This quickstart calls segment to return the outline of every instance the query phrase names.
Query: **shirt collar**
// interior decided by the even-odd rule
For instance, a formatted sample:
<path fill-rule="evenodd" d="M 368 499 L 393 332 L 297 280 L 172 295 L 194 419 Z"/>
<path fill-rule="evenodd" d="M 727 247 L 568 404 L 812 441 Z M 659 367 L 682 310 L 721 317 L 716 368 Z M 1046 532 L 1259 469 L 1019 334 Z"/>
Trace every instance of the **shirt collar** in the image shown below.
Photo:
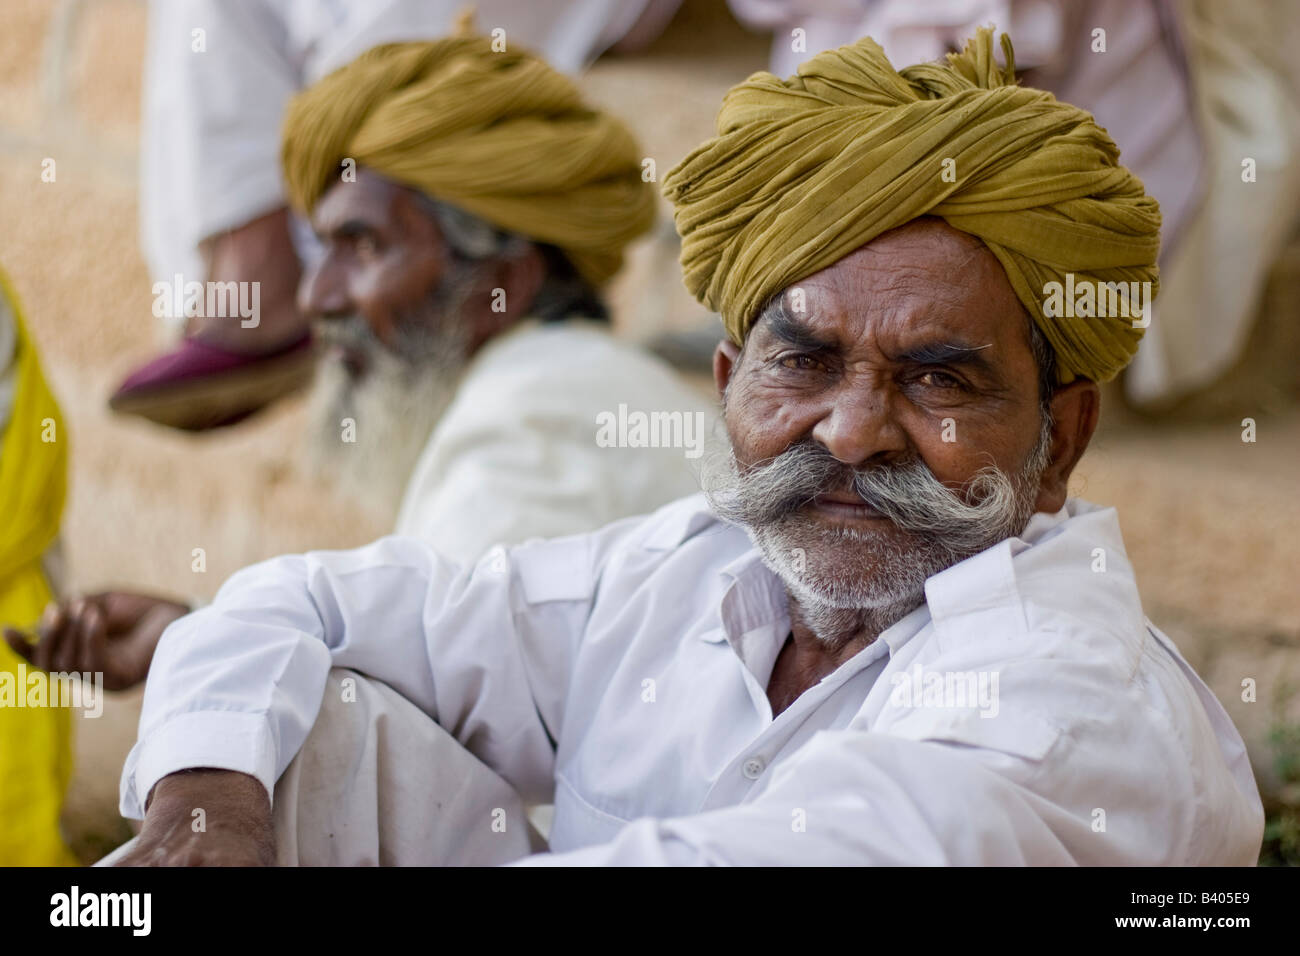
<path fill-rule="evenodd" d="M 963 627 L 996 628 L 1009 637 L 1028 633 L 1025 611 L 1012 562 L 1016 555 L 1068 532 L 1073 519 L 1094 514 L 1093 521 L 1115 527 L 1113 544 L 1122 550 L 1114 517 L 1097 513 L 1111 511 L 1079 499 L 1070 499 L 1057 513 L 1034 513 L 1020 536 L 1009 538 L 927 579 L 924 602 L 878 637 L 893 656 L 931 622 L 943 634 L 960 618 Z M 787 594 L 779 576 L 765 565 L 758 547 L 751 544 L 717 571 L 727 584 L 720 605 L 721 626 L 701 632 L 700 639 L 712 643 L 729 642 L 747 665 L 757 656 L 766 657 L 779 651 L 790 626 Z M 709 523 L 718 523 L 700 494 L 698 509 L 687 510 L 656 536 L 663 547 L 672 547 Z M 776 640 L 775 652 L 768 646 Z"/>
<path fill-rule="evenodd" d="M 701 492 L 691 496 L 674 505 L 672 514 L 665 520 L 656 524 L 642 545 L 651 550 L 672 550 L 705 528 L 714 525 L 722 526 L 744 538 L 743 530 L 723 523 L 709 509 L 705 495 Z"/>
<path fill-rule="evenodd" d="M 703 633 L 700 638 L 711 643 L 729 640 L 735 645 L 744 635 L 777 622 L 784 622 L 787 631 L 789 621 L 786 594 L 779 577 L 764 564 L 759 549 L 752 545 L 717 571 L 726 585 L 720 604 L 721 627 Z"/>
<path fill-rule="evenodd" d="M 1125 610 L 1140 614 L 1140 602 L 1125 590 L 1131 578 L 1114 508 L 1104 508 L 1079 499 L 1069 499 L 1057 513 L 1034 513 L 1021 535 L 1005 540 L 929 578 L 925 586 L 927 607 L 940 637 L 959 632 L 996 634 L 1008 638 L 1026 637 L 1029 631 L 1025 595 L 1051 592 L 1052 587 L 1060 588 L 1062 569 L 1079 568 L 1079 549 L 1101 547 L 1110 553 L 1114 572 L 1100 580 L 1089 574 L 1083 584 L 1111 589 Z"/>
<path fill-rule="evenodd" d="M 712 643 L 728 642 L 741 660 L 758 679 L 770 674 L 774 663 L 790 632 L 791 624 L 786 590 L 778 575 L 765 565 L 758 547 L 754 546 L 733 559 L 717 573 L 728 582 L 720 605 L 721 626 L 701 633 L 700 640 Z M 854 658 L 856 670 L 887 652 L 891 657 L 930 622 L 929 608 L 923 603 L 881 633 L 875 642 Z"/>

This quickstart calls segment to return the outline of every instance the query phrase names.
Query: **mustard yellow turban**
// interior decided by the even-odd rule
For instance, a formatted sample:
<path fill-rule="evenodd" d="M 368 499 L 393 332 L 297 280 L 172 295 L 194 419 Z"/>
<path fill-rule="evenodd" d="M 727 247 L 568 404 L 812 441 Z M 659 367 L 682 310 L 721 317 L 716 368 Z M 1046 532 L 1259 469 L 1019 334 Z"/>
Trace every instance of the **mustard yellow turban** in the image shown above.
<path fill-rule="evenodd" d="M 717 134 L 666 175 L 663 189 L 675 207 L 685 284 L 704 305 L 721 313 L 728 335 L 739 345 L 768 298 L 796 281 L 829 266 L 877 236 L 925 214 L 944 218 L 951 226 L 980 238 L 1000 261 L 1018 296 L 1056 351 L 1063 383 L 1079 375 L 1099 381 L 1111 380 L 1133 357 L 1143 330 L 1129 317 L 1060 317 L 1074 310 L 1045 305 L 1047 282 L 1092 283 L 1149 282 L 1152 297 L 1158 288 L 1159 210 L 1138 179 L 1118 163 L 1118 148 L 1088 113 L 1041 91 L 1015 86 L 1013 51 L 1004 34 L 1005 70 L 995 64 L 992 31 L 982 28 L 960 54 L 948 54 L 946 64 L 922 64 L 895 71 L 871 38 L 812 57 L 787 81 L 760 71 L 727 93 L 717 119 Z"/>
<path fill-rule="evenodd" d="M 585 279 L 599 285 L 619 271 L 624 245 L 654 224 L 654 188 L 641 180 L 641 156 L 630 132 L 615 117 L 583 106 L 575 84 L 538 58 L 524 51 L 492 52 L 488 37 L 464 36 L 375 47 L 298 95 L 289 104 L 282 132 L 282 161 L 290 202 L 308 213 L 330 185 L 339 181 L 345 158 L 489 221 L 500 228 L 560 247 Z"/>

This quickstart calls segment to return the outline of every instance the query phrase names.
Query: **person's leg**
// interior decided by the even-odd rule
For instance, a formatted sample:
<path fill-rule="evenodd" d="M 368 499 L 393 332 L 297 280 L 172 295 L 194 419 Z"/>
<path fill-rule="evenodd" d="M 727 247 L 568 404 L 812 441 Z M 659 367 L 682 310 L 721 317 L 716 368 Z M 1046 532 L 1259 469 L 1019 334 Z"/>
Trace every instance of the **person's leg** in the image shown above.
<path fill-rule="evenodd" d="M 510 786 L 418 708 L 388 686 L 349 670 L 331 670 L 318 718 L 306 743 L 276 784 L 272 803 L 280 865 L 489 865 L 507 862 L 544 848 L 528 824 L 522 802 Z M 110 865 L 127 850 L 123 846 L 95 865 Z"/>
<path fill-rule="evenodd" d="M 530 853 L 530 839 L 523 805 L 515 791 L 423 712 L 391 688 L 351 671 L 335 670 L 330 673 L 319 716 L 308 741 L 276 784 L 273 806 L 280 865 L 483 865 L 507 862 Z"/>

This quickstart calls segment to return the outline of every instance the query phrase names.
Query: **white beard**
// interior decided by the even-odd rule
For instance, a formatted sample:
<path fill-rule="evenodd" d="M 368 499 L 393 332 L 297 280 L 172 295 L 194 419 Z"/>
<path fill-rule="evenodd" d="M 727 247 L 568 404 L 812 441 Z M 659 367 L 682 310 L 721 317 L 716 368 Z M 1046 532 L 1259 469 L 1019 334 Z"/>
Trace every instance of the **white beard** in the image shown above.
<path fill-rule="evenodd" d="M 923 602 L 926 579 L 953 563 L 951 557 L 923 547 L 905 547 L 883 534 L 844 528 L 836 530 L 796 522 L 796 527 L 766 526 L 750 530 L 766 565 L 783 580 L 793 606 L 791 610 L 824 644 L 837 647 L 842 639 L 869 630 L 879 633 Z"/>
<path fill-rule="evenodd" d="M 950 565 L 952 557 L 919 546 L 906 548 L 887 534 L 848 528 L 833 529 L 795 521 L 793 526 L 765 526 L 753 529 L 752 534 L 767 564 L 786 582 L 793 595 L 804 605 L 816 603 L 838 608 L 877 609 L 918 600 L 927 578 Z M 859 561 L 845 560 L 847 554 L 864 559 Z"/>
<path fill-rule="evenodd" d="M 890 469 L 893 480 L 873 479 L 866 469 L 857 470 L 872 504 L 887 515 L 897 513 L 891 532 L 828 526 L 803 514 L 803 506 L 819 492 L 844 489 L 843 475 L 856 471 L 835 463 L 825 449 L 804 442 L 742 475 L 729 444 L 715 447 L 705 461 L 702 484 L 716 514 L 748 529 L 766 565 L 784 582 L 793 611 L 824 644 L 833 645 L 866 629 L 878 634 L 924 602 L 924 584 L 929 577 L 1023 530 L 1034 511 L 1038 485 L 1050 452 L 1050 423 L 1043 420 L 1037 444 L 1018 475 L 1008 475 L 991 468 L 980 474 L 980 504 L 972 506 L 941 484 L 919 459 Z"/>
<path fill-rule="evenodd" d="M 341 361 L 326 358 L 320 362 L 309 406 L 310 423 L 306 457 L 314 472 L 326 476 L 339 491 L 391 525 L 396 519 L 406 486 L 430 435 L 455 396 L 466 359 L 454 349 L 415 366 L 381 348 L 372 349 L 366 374 L 357 381 Z"/>

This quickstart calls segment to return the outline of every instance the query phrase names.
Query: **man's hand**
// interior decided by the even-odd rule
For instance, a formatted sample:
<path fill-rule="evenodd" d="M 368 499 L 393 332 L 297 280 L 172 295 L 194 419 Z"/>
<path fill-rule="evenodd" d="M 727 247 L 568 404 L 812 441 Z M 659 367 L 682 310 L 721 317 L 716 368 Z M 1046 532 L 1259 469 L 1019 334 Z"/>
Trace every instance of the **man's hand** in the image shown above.
<path fill-rule="evenodd" d="M 242 773 L 207 768 L 183 771 L 164 777 L 154 788 L 136 846 L 115 865 L 123 866 L 270 866 L 276 863 L 275 841 L 268 792 L 256 778 Z"/>
<path fill-rule="evenodd" d="M 34 666 L 50 672 L 103 672 L 104 688 L 115 691 L 128 689 L 144 680 L 160 637 L 167 626 L 190 611 L 186 605 L 160 598 L 127 592 L 105 592 L 49 605 L 38 627 L 36 643 L 32 643 L 28 635 L 12 628 L 5 628 L 5 638 L 10 647 Z"/>

